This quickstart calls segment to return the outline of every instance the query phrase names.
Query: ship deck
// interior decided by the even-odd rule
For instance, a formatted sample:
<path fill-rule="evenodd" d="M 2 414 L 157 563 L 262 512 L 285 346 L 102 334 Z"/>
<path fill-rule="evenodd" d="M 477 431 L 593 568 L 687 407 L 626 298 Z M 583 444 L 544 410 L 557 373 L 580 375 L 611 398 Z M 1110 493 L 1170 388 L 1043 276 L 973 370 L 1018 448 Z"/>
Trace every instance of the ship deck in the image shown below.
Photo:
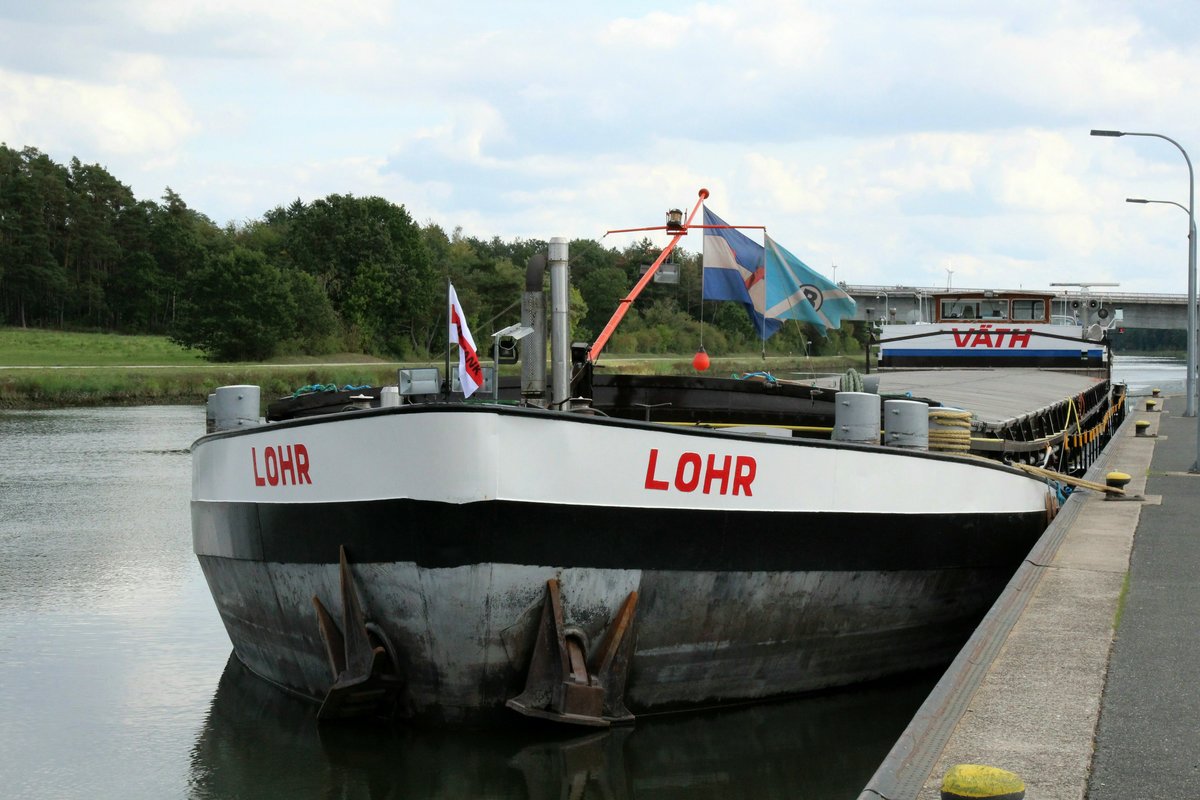
<path fill-rule="evenodd" d="M 1080 370 L 1055 370 L 1031 368 L 990 368 L 968 369 L 947 369 L 883 371 L 878 374 L 880 395 L 910 394 L 915 398 L 934 400 L 945 406 L 971 411 L 978 422 L 988 427 L 1002 427 L 1048 409 L 1091 388 L 1104 379 L 1103 372 Z"/>

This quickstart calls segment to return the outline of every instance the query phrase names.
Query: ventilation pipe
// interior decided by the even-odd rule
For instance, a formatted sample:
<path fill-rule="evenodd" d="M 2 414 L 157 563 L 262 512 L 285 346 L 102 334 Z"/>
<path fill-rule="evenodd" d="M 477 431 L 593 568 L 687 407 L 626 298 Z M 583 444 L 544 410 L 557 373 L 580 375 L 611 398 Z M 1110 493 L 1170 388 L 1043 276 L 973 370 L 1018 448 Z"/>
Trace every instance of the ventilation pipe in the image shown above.
<path fill-rule="evenodd" d="M 521 325 L 534 329 L 533 333 L 519 340 L 521 368 L 521 394 L 524 399 L 544 402 L 546 377 L 546 354 L 547 340 L 545 302 L 543 287 L 547 260 L 546 253 L 539 252 L 530 258 L 527 264 L 525 291 L 522 300 Z"/>
<path fill-rule="evenodd" d="M 552 384 L 551 409 L 563 410 L 570 396 L 571 355 L 569 341 L 569 294 L 568 239 L 556 236 L 549 241 L 549 264 L 551 279 L 551 350 Z"/>

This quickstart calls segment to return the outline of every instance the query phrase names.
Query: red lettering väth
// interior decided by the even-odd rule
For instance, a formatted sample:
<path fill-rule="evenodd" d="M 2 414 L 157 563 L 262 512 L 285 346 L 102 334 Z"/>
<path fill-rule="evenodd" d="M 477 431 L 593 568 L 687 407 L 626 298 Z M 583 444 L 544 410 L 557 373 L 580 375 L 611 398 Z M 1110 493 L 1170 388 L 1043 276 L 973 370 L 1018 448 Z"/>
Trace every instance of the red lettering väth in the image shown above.
<path fill-rule="evenodd" d="M 256 448 L 251 447 L 252 471 L 255 486 L 268 486 L 312 484 L 309 456 L 306 446 L 299 443 L 295 444 L 267 446 L 262 453 L 261 460 Z"/>
<path fill-rule="evenodd" d="M 756 476 L 757 465 L 754 457 L 741 455 L 737 456 L 708 454 L 704 457 L 695 452 L 683 452 L 677 457 L 673 477 L 667 466 L 666 476 L 672 476 L 670 480 L 658 477 L 659 449 L 653 448 L 649 451 L 644 486 L 646 490 L 669 491 L 672 487 L 680 493 L 691 493 L 699 490 L 705 494 L 726 494 L 752 496 L 752 484 Z"/>
<path fill-rule="evenodd" d="M 1004 348 L 1006 340 L 1008 348 L 1028 348 L 1032 329 L 1027 329 L 1023 332 L 1018 329 L 1014 329 L 999 327 L 992 329 L 991 324 L 985 324 L 976 329 L 969 329 L 963 332 L 956 328 L 952 330 L 954 340 L 956 348 L 976 348 L 980 347 L 992 349 Z"/>
<path fill-rule="evenodd" d="M 1017 347 L 1026 348 L 1029 346 L 1032 329 L 1027 329 L 1022 333 L 1015 330 L 1011 331 L 1009 341 L 1008 347 L 1013 348 Z"/>

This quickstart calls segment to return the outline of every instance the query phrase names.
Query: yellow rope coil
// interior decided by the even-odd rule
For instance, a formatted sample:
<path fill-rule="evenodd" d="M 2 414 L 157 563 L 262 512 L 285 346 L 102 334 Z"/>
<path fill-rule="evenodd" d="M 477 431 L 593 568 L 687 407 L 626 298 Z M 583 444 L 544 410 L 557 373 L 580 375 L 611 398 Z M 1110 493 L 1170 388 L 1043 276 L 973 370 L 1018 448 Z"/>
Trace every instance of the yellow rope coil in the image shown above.
<path fill-rule="evenodd" d="M 968 452 L 971 446 L 971 412 L 962 410 L 938 408 L 930 408 L 929 416 L 928 446 L 931 451 L 948 452 Z"/>

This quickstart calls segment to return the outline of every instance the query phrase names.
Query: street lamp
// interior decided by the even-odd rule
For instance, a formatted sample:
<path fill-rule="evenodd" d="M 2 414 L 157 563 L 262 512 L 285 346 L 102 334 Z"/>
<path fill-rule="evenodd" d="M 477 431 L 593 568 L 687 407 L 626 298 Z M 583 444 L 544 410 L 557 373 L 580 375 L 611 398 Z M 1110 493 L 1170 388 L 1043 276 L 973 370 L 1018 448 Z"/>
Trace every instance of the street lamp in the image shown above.
<path fill-rule="evenodd" d="M 1188 206 L 1186 210 L 1188 214 L 1188 368 L 1187 391 L 1188 395 L 1187 410 L 1183 410 L 1183 416 L 1196 416 L 1196 261 L 1195 174 L 1192 169 L 1192 162 L 1183 146 L 1174 139 L 1161 133 L 1135 133 L 1127 131 L 1093 131 L 1091 136 L 1117 137 L 1122 136 L 1143 136 L 1167 140 L 1182 152 L 1184 161 L 1188 163 Z M 1198 420 L 1198 435 L 1196 435 L 1196 461 L 1192 466 L 1193 473 L 1200 471 L 1200 420 Z"/>
<path fill-rule="evenodd" d="M 1186 209 L 1189 216 L 1188 304 L 1188 327 L 1186 392 L 1187 396 L 1185 416 L 1196 416 L 1197 318 L 1197 304 L 1196 245 L 1194 207 L 1194 173 L 1191 161 L 1185 149 L 1174 139 L 1158 133 L 1132 132 L 1092 129 L 1090 135 L 1107 137 L 1140 136 L 1164 139 L 1177 147 L 1184 157 L 1189 171 L 1189 203 Z M 1197 458 L 1190 471 L 1200 473 L 1200 419 L 1198 419 Z M 1131 202 L 1139 202 L 1135 199 Z"/>
<path fill-rule="evenodd" d="M 1189 239 L 1192 256 L 1192 262 L 1194 265 L 1194 258 L 1196 235 L 1196 229 L 1194 219 L 1188 209 L 1181 204 L 1173 201 L 1157 200 L 1138 198 L 1127 198 L 1126 203 L 1149 204 L 1168 204 L 1179 208 L 1189 215 Z M 1193 315 L 1197 312 L 1193 309 L 1189 314 L 1189 345 L 1195 345 L 1195 335 L 1192 331 L 1194 321 Z M 1192 471 L 1200 471 L 1200 445 L 1198 445 L 1197 461 Z M 1195 381 L 1193 369 L 1189 365 L 1189 381 Z M 1188 382 L 1188 394 L 1191 399 L 1193 390 L 1191 382 Z M 1200 420 L 1197 425 L 1200 426 Z"/>

